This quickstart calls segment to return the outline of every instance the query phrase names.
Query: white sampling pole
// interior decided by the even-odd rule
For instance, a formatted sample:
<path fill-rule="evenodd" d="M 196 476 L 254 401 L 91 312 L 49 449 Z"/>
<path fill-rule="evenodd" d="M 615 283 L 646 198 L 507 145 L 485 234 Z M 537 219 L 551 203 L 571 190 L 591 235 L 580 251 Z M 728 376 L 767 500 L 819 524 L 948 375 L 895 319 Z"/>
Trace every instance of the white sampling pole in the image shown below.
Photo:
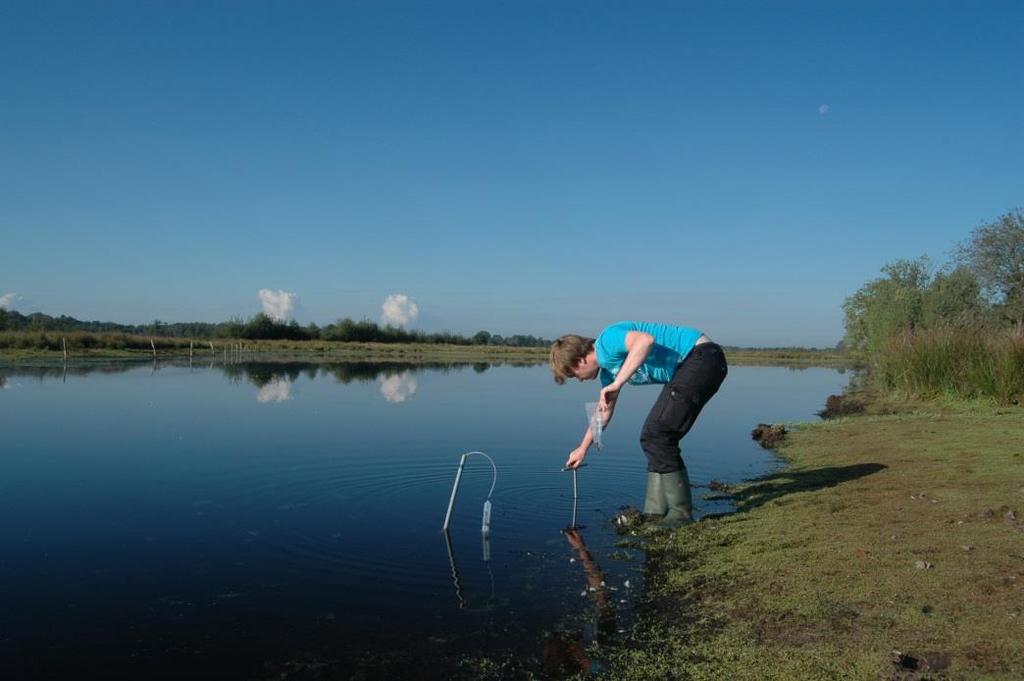
<path fill-rule="evenodd" d="M 447 532 L 449 528 L 451 516 L 460 482 L 465 462 L 468 454 L 463 454 L 460 459 L 458 467 L 443 524 L 443 530 Z"/>

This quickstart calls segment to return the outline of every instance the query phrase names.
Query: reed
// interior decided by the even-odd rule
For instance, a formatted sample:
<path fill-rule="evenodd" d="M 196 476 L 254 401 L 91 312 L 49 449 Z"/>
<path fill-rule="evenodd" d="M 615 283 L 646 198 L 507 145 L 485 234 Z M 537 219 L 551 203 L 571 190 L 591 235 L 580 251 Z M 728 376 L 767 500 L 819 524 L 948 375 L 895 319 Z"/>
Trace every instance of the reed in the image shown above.
<path fill-rule="evenodd" d="M 991 331 L 981 328 L 945 328 L 900 334 L 890 339 L 873 358 L 871 375 L 881 388 L 911 396 L 929 398 L 945 396 L 964 399 L 991 398 L 1004 403 L 1024 398 L 1024 337 L 1007 330 Z"/>

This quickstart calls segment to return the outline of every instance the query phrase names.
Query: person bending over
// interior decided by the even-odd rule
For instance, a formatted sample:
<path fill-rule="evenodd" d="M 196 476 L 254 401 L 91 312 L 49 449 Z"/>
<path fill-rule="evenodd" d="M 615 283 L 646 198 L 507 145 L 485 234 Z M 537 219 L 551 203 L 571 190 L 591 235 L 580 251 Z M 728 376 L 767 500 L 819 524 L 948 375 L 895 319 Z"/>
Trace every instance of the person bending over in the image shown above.
<path fill-rule="evenodd" d="M 633 385 L 660 384 L 664 386 L 648 415 L 641 431 L 640 442 L 648 463 L 647 487 L 643 513 L 663 527 L 674 527 L 692 521 L 692 496 L 687 472 L 680 453 L 679 442 L 692 427 L 703 407 L 718 390 L 727 375 L 728 367 L 722 348 L 697 329 L 657 323 L 626 321 L 609 325 L 595 339 L 573 334 L 564 335 L 553 342 L 550 353 L 550 365 L 556 383 L 562 384 L 571 377 L 585 382 L 600 377 L 602 386 L 598 406 L 603 427 L 610 423 L 622 388 L 628 383 Z M 593 441 L 593 433 L 588 427 L 579 446 L 572 450 L 565 464 L 566 468 L 576 468 L 583 462 Z"/>

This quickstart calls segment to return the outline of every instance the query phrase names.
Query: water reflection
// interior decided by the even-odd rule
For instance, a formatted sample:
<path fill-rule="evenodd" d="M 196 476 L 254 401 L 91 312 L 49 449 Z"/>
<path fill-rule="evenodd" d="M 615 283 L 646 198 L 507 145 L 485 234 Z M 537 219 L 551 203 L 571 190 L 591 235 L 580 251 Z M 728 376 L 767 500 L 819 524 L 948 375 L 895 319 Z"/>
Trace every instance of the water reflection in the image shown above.
<path fill-rule="evenodd" d="M 285 377 L 274 377 L 271 381 L 261 387 L 258 392 L 257 397 L 257 401 L 261 403 L 283 402 L 292 399 L 292 381 Z"/>
<path fill-rule="evenodd" d="M 222 362 L 214 361 L 200 368 L 220 370 L 229 382 L 236 383 L 244 381 L 258 388 L 256 400 L 264 404 L 284 402 L 295 398 L 295 383 L 303 375 L 309 380 L 329 378 L 342 385 L 378 381 L 381 396 L 388 402 L 397 404 L 409 401 L 420 390 L 416 374 L 428 371 L 450 372 L 470 369 L 480 375 L 493 367 L 510 366 L 532 366 L 537 362 L 394 362 L 270 360 L 248 361 L 230 359 Z M 0 390 L 10 387 L 9 377 L 22 376 L 34 378 L 40 382 L 51 379 L 65 381 L 68 376 L 87 376 L 91 374 L 119 374 L 146 367 L 156 372 L 166 366 L 195 367 L 190 359 L 158 362 L 143 360 L 90 361 L 79 364 L 41 363 L 37 365 L 13 365 L 5 367 L 0 375 Z"/>
<path fill-rule="evenodd" d="M 388 401 L 394 403 L 401 403 L 412 397 L 417 391 L 418 385 L 416 380 L 409 371 L 405 371 L 399 375 L 383 376 L 380 377 L 380 391 L 383 397 Z"/>
<path fill-rule="evenodd" d="M 490 588 L 490 593 L 485 602 L 471 606 L 464 594 L 461 575 L 456 561 L 454 547 L 450 531 L 443 530 L 449 564 L 450 573 L 459 610 L 482 612 L 492 609 L 495 596 L 495 586 L 494 577 L 490 563 L 490 535 L 482 535 L 483 561 L 489 578 Z"/>
<path fill-rule="evenodd" d="M 589 674 L 597 669 L 598 664 L 589 653 L 589 649 L 613 643 L 617 630 L 616 613 L 614 593 L 618 588 L 608 585 L 604 572 L 587 547 L 579 528 L 569 527 L 562 532 L 575 554 L 574 562 L 582 566 L 585 578 L 585 587 L 582 594 L 588 598 L 593 608 L 593 617 L 585 619 L 582 625 L 568 630 L 557 630 L 549 634 L 545 640 L 543 658 L 543 670 L 548 677 L 563 678 L 580 674 Z"/>

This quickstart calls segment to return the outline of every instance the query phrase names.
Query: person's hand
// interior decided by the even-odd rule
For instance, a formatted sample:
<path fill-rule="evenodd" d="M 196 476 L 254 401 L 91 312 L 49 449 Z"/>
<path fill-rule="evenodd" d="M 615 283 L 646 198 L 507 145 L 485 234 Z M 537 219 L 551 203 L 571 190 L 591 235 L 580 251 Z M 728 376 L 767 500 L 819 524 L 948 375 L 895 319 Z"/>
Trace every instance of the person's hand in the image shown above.
<path fill-rule="evenodd" d="M 585 448 L 579 447 L 570 452 L 569 456 L 565 464 L 565 468 L 572 469 L 577 468 L 582 463 L 585 458 L 587 453 Z"/>
<path fill-rule="evenodd" d="M 598 405 L 598 409 L 603 412 L 607 412 L 613 409 L 616 400 L 617 400 L 621 386 L 613 383 L 601 389 Z M 603 420 L 607 421 L 607 417 Z"/>

